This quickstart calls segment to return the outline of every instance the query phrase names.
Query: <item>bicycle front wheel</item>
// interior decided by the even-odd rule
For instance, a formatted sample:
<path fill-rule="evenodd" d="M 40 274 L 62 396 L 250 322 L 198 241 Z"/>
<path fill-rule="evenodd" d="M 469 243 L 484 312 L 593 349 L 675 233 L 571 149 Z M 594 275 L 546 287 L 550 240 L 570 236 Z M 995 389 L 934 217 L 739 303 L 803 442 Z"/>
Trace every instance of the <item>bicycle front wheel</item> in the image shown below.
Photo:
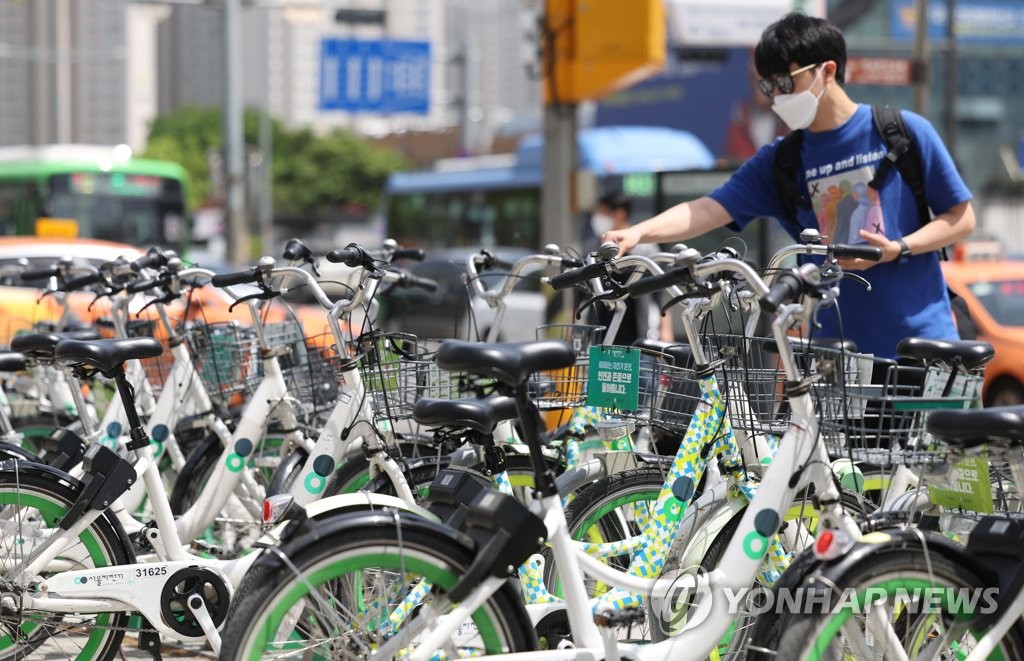
<path fill-rule="evenodd" d="M 47 657 L 89 660 L 111 659 L 117 655 L 128 621 L 128 613 L 71 614 L 22 609 L 18 603 L 21 589 L 5 580 L 0 587 L 2 593 L 14 599 L 14 609 L 0 608 L 0 659 L 21 659 L 34 651 Z M 12 461 L 0 474 L 0 562 L 5 576 L 17 577 L 19 564 L 31 554 L 35 547 L 61 531 L 58 524 L 77 499 L 81 486 L 53 469 Z M 104 567 L 131 563 L 131 554 L 124 531 L 107 514 L 94 521 L 65 548 L 43 575 L 32 577 L 35 584 L 45 582 L 45 576 L 61 571 Z"/>
<path fill-rule="evenodd" d="M 290 657 L 348 659 L 367 658 L 405 623 L 408 614 L 454 585 L 469 567 L 473 554 L 462 545 L 426 527 L 377 515 L 376 525 L 366 525 L 366 515 L 334 519 L 278 549 L 267 552 L 247 574 L 234 599 L 224 629 L 221 660 L 249 660 Z M 507 583 L 459 627 L 457 637 L 443 653 L 448 657 L 528 651 L 536 647 L 535 635 L 518 593 Z"/>
<path fill-rule="evenodd" d="M 922 548 L 911 545 L 875 552 L 843 572 L 829 572 L 816 584 L 834 586 L 830 609 L 815 613 L 804 613 L 791 617 L 783 630 L 777 646 L 777 658 L 819 660 L 862 658 L 964 658 L 985 632 L 972 630 L 969 615 L 980 603 L 971 601 L 971 592 L 982 592 L 984 583 L 974 572 L 939 553 L 926 554 Z M 988 658 L 1005 661 L 1024 658 L 1024 641 L 1018 624 L 1009 630 Z M 815 584 L 805 582 L 804 587 Z"/>

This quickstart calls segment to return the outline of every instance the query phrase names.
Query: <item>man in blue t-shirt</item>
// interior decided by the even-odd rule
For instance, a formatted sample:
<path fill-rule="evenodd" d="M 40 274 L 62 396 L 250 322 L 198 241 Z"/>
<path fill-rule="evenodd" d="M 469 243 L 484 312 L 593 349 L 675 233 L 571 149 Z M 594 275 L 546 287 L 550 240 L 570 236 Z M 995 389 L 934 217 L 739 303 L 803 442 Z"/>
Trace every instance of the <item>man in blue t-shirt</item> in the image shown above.
<path fill-rule="evenodd" d="M 797 185 L 813 207 L 797 209 L 798 227 L 782 223 L 795 240 L 803 228 L 817 228 L 829 243 L 867 243 L 883 250 L 880 263 L 849 259 L 842 264 L 847 270 L 858 270 L 871 284 L 871 291 L 852 279 L 843 279 L 838 307 L 821 312 L 819 335 L 853 339 L 861 351 L 894 358 L 898 341 L 911 336 L 946 339 L 958 337 L 940 264 L 940 249 L 968 237 L 976 225 L 971 196 L 935 129 L 921 116 L 904 111 L 904 121 L 922 160 L 925 197 L 935 218 L 922 226 L 913 193 L 893 167 L 878 192 L 867 185 L 887 151 L 883 139 L 874 126 L 870 107 L 853 102 L 843 88 L 846 58 L 845 41 L 839 29 L 824 20 L 792 12 L 765 30 L 754 53 L 762 92 L 773 98 L 773 109 L 792 130 L 803 130 Z M 773 175 L 778 141 L 763 147 L 722 186 L 703 198 L 678 205 L 631 228 L 606 232 L 602 240 L 617 242 L 624 253 L 639 243 L 668 243 L 689 239 L 725 225 L 739 231 L 756 217 L 787 218 Z"/>

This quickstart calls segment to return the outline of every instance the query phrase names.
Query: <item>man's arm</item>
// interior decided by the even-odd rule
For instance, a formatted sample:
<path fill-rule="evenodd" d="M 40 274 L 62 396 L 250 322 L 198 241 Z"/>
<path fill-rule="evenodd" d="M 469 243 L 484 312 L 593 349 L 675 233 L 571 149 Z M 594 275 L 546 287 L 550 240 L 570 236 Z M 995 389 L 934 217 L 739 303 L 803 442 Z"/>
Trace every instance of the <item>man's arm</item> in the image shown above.
<path fill-rule="evenodd" d="M 640 243 L 669 243 L 685 240 L 702 235 L 711 230 L 727 225 L 732 219 L 723 206 L 709 197 L 703 197 L 696 200 L 682 203 L 668 209 L 657 216 L 625 229 L 608 231 L 601 238 L 602 243 L 613 242 L 619 244 L 619 255 L 627 253 Z"/>
<path fill-rule="evenodd" d="M 953 207 L 946 212 L 937 216 L 917 230 L 903 237 L 912 255 L 934 252 L 968 237 L 973 232 L 976 222 L 974 211 L 970 201 L 966 201 Z M 902 249 L 897 241 L 889 239 L 882 235 L 860 230 L 860 236 L 871 244 L 880 248 L 884 252 L 880 262 L 889 262 L 897 260 Z M 861 269 L 870 267 L 873 263 L 854 259 L 855 263 L 843 264 L 844 268 Z"/>

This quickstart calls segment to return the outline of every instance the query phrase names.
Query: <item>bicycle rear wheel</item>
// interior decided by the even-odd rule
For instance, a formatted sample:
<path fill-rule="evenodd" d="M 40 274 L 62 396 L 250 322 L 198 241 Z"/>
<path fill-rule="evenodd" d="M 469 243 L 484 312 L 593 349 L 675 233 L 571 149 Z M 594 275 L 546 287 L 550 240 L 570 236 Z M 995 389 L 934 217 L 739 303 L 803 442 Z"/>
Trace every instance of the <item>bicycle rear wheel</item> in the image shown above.
<path fill-rule="evenodd" d="M 224 631 L 221 661 L 283 657 L 324 658 L 365 658 L 387 639 L 387 631 L 411 608 L 435 598 L 464 575 L 472 560 L 472 552 L 461 544 L 407 518 L 375 515 L 370 525 L 365 514 L 331 520 L 278 549 L 267 552 L 247 574 L 233 600 Z M 519 596 L 510 583 L 503 585 L 460 629 L 461 636 L 447 651 L 449 657 L 534 650 L 535 635 Z M 419 601 L 406 601 L 407 595 L 426 580 L 434 587 Z"/>

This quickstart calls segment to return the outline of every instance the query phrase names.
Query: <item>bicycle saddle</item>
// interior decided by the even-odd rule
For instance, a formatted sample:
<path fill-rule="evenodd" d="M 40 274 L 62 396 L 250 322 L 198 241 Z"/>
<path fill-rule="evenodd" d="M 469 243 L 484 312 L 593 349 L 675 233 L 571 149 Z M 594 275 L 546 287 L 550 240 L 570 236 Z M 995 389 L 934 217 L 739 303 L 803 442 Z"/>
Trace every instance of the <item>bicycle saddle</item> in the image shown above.
<path fill-rule="evenodd" d="M 0 352 L 0 372 L 12 372 L 21 371 L 26 369 L 26 360 L 23 353 L 13 352 Z"/>
<path fill-rule="evenodd" d="M 533 372 L 543 370 L 550 370 L 568 367 L 575 363 L 575 355 L 570 344 L 557 340 L 547 340 L 512 343 L 474 343 L 457 340 L 448 340 L 443 343 L 437 353 L 436 362 L 441 368 L 453 371 L 465 372 L 481 376 L 495 378 L 509 386 L 521 386 Z"/>
<path fill-rule="evenodd" d="M 68 339 L 88 341 L 98 339 L 99 335 L 95 330 L 89 329 L 81 330 L 28 334 L 16 336 L 11 342 L 11 349 L 36 359 L 52 359 L 54 350 L 57 344 L 63 340 Z"/>
<path fill-rule="evenodd" d="M 66 366 L 86 366 L 107 374 L 128 360 L 156 357 L 162 353 L 163 348 L 159 341 L 151 338 L 129 338 L 127 339 L 110 339 L 87 341 L 68 339 L 61 341 L 54 350 L 55 359 Z"/>
<path fill-rule="evenodd" d="M 418 423 L 432 427 L 453 427 L 468 428 L 484 434 L 490 434 L 498 422 L 515 418 L 517 414 L 514 400 L 509 397 L 495 396 L 484 399 L 470 398 L 451 400 L 431 398 L 422 398 L 417 401 L 413 410 L 413 417 Z"/>
<path fill-rule="evenodd" d="M 928 361 L 940 361 L 947 364 L 961 365 L 968 370 L 978 369 L 988 363 L 995 355 L 994 348 L 986 342 L 966 340 L 941 340 L 911 337 L 903 339 L 897 346 L 897 351 L 900 356 Z"/>
<path fill-rule="evenodd" d="M 1024 405 L 1011 406 L 982 409 L 938 409 L 931 412 L 926 420 L 926 427 L 928 431 L 949 444 L 965 448 L 969 448 L 984 444 L 994 440 L 1008 441 L 1017 446 L 1024 444 Z"/>

